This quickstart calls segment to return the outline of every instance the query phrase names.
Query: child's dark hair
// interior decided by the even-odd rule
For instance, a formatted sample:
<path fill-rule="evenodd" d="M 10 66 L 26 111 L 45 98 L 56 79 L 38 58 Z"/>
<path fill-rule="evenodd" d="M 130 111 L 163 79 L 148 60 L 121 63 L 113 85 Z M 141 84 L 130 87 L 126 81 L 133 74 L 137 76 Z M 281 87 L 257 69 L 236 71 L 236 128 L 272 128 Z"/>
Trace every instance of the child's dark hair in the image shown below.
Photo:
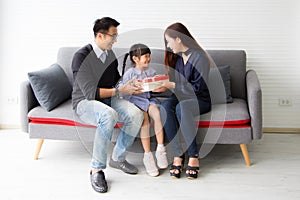
<path fill-rule="evenodd" d="M 132 45 L 129 51 L 129 53 L 126 53 L 124 57 L 122 72 L 122 76 L 123 76 L 126 65 L 126 61 L 128 57 L 129 55 L 130 57 L 130 59 L 132 63 L 134 63 L 133 56 L 135 56 L 139 58 L 143 55 L 147 54 L 147 53 L 151 54 L 151 51 L 149 47 L 143 44 L 139 43 L 137 44 Z"/>

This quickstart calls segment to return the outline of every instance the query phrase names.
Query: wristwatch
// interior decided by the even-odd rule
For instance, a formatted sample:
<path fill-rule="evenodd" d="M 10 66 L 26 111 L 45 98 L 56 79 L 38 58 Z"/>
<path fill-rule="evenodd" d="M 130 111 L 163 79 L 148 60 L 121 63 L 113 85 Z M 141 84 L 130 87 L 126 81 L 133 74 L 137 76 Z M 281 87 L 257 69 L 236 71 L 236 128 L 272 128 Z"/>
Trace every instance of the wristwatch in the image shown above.
<path fill-rule="evenodd" d="M 117 88 L 115 88 L 115 95 L 118 99 L 119 97 L 119 89 Z"/>

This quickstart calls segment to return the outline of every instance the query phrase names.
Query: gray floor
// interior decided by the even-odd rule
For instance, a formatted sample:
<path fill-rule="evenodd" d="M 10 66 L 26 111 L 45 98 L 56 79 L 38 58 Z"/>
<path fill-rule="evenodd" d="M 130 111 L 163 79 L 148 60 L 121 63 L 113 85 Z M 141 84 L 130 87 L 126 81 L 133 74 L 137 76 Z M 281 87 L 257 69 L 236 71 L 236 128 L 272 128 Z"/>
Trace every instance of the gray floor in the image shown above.
<path fill-rule="evenodd" d="M 263 140 L 255 141 L 248 146 L 251 160 L 253 164 L 251 167 L 246 167 L 238 145 L 217 145 L 213 151 L 200 161 L 200 177 L 196 180 L 189 180 L 184 177 L 176 180 L 170 178 L 167 170 L 161 172 L 160 177 L 150 177 L 145 173 L 142 163 L 142 154 L 136 153 L 130 153 L 128 157 L 129 161 L 137 166 L 141 172 L 137 175 L 128 175 L 110 168 L 105 171 L 109 185 L 109 193 L 101 194 L 94 192 L 90 185 L 89 178 L 89 170 L 90 154 L 80 142 L 58 141 L 46 140 L 42 149 L 39 161 L 32 160 L 37 141 L 28 139 L 28 135 L 18 130 L 0 130 L 0 156 L 1 160 L 0 181 L 0 200 L 7 200 L 61 199 L 65 200 L 74 199 L 90 200 L 95 199 L 107 199 L 111 200 L 118 199 L 192 199 L 252 199 L 286 199 L 290 200 L 300 199 L 300 134 L 264 134 Z M 140 148 L 137 143 L 135 148 Z"/>

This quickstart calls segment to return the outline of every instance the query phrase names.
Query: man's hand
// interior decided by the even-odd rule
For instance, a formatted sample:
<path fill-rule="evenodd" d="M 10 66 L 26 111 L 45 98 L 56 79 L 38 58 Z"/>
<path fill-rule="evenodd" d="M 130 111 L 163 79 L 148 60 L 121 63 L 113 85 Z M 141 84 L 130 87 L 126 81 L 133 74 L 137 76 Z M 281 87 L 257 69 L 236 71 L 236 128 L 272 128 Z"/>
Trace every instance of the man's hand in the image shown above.
<path fill-rule="evenodd" d="M 140 86 L 142 85 L 136 84 L 136 80 L 131 80 L 129 81 L 119 88 L 119 92 L 122 94 L 142 94 L 143 87 Z"/>

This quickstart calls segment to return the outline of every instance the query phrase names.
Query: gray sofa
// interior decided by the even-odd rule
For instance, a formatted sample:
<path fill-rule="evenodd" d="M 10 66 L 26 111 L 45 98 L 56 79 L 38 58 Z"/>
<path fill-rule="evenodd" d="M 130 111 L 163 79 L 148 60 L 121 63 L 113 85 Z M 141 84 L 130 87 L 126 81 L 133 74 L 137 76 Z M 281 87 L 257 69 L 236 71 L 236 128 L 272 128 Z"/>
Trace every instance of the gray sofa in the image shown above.
<path fill-rule="evenodd" d="M 206 114 L 200 116 L 200 122 L 196 122 L 199 128 L 198 130 L 197 141 L 202 144 L 200 151 L 200 157 L 204 157 L 212 149 L 215 144 L 236 144 L 240 145 L 247 167 L 251 164 L 246 145 L 255 139 L 260 139 L 262 136 L 262 102 L 261 89 L 258 78 L 254 70 L 250 70 L 246 71 L 246 53 L 242 50 L 209 50 L 207 51 L 218 67 L 229 65 L 227 74 L 229 82 L 225 83 L 224 77 L 219 73 L 211 74 L 209 87 L 213 102 L 212 111 Z M 39 104 L 34 92 L 30 81 L 26 80 L 21 85 L 21 93 L 20 97 L 21 111 L 21 126 L 23 131 L 29 133 L 29 137 L 38 139 L 38 145 L 33 159 L 38 159 L 39 155 L 44 139 L 84 141 L 93 141 L 95 131 L 95 127 L 82 123 L 74 113 L 71 107 L 71 98 L 70 94 L 66 99 L 49 112 Z M 66 75 L 68 84 L 72 85 L 72 78 L 71 63 L 73 55 L 79 48 L 77 47 L 64 47 L 59 49 L 57 59 L 57 64 L 62 67 Z M 152 54 L 151 67 L 154 67 L 160 73 L 165 73 L 163 62 L 164 50 L 152 49 Z M 124 55 L 129 49 L 115 48 L 114 50 L 121 66 Z M 221 76 L 225 86 L 219 87 L 217 83 Z M 115 131 L 117 133 L 122 124 L 117 124 Z M 223 93 L 226 96 L 220 100 L 218 96 Z M 120 66 L 120 72 L 122 67 Z M 231 103 L 226 103 L 232 101 Z"/>

